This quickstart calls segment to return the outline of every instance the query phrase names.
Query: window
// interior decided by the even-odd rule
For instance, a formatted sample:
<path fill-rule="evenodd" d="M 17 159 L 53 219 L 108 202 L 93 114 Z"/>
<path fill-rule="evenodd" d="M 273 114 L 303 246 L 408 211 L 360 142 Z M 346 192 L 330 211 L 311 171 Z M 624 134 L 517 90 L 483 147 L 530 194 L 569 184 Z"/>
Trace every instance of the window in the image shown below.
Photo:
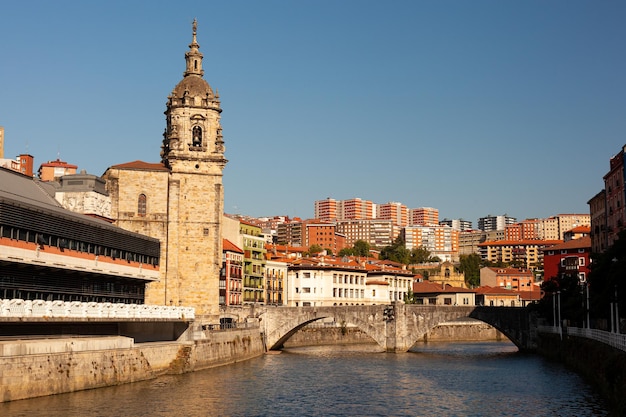
<path fill-rule="evenodd" d="M 139 217 L 145 217 L 147 212 L 147 199 L 146 195 L 142 193 L 142 194 L 139 195 L 138 200 L 138 207 L 137 212 Z"/>
<path fill-rule="evenodd" d="M 579 266 L 584 266 L 585 264 L 585 258 L 583 257 L 579 257 L 578 259 L 579 263 L 578 261 Z"/>

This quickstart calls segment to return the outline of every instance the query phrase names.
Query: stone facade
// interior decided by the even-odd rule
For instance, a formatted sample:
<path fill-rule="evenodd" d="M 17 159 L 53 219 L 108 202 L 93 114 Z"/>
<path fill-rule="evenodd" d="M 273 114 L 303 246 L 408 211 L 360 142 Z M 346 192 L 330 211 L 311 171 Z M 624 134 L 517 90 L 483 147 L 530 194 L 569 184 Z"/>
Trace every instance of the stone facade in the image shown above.
<path fill-rule="evenodd" d="M 112 202 L 111 215 L 118 226 L 160 239 L 162 243 L 160 282 L 149 285 L 146 291 L 146 303 L 190 306 L 195 308 L 197 315 L 214 315 L 218 313 L 219 282 L 222 254 L 222 241 L 221 230 L 223 207 L 222 175 L 226 162 L 220 122 L 220 98 L 203 78 L 202 58 L 196 38 L 196 22 L 194 21 L 192 42 L 185 56 L 186 68 L 183 78 L 168 97 L 166 116 L 166 126 L 162 141 L 161 162 L 153 164 L 139 161 L 112 166 L 104 175 Z"/>
<path fill-rule="evenodd" d="M 434 271 L 430 272 L 428 279 L 429 282 L 438 283 L 444 285 L 449 285 L 454 287 L 467 288 L 465 281 L 465 277 L 464 273 L 457 270 L 454 265 L 450 262 L 443 262 L 440 266 L 438 271 Z"/>

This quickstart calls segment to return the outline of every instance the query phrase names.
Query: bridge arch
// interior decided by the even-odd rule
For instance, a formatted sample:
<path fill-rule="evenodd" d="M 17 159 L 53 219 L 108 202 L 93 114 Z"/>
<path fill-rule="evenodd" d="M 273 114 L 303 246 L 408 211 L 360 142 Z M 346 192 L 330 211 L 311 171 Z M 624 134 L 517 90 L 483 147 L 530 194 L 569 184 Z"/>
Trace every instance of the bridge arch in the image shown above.
<path fill-rule="evenodd" d="M 284 315 L 285 309 L 269 309 L 260 316 L 265 335 L 266 346 L 268 350 L 276 350 L 281 349 L 287 340 L 303 327 L 313 322 L 327 318 L 331 318 L 339 323 L 352 324 L 362 331 L 384 349 L 386 345 L 386 334 L 380 329 L 387 324 L 381 318 L 386 306 L 335 306 L 331 307 L 308 307 L 290 308 L 294 314 Z"/>

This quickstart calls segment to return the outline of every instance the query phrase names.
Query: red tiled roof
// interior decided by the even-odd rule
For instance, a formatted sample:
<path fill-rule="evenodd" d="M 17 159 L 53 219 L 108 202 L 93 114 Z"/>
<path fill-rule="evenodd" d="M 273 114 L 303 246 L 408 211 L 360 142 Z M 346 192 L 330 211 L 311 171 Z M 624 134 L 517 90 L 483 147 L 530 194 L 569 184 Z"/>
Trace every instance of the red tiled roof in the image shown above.
<path fill-rule="evenodd" d="M 562 240 L 503 240 L 501 241 L 488 241 L 481 243 L 477 245 L 482 247 L 487 246 L 500 246 L 523 245 L 530 245 L 541 246 L 554 245 L 562 242 Z"/>
<path fill-rule="evenodd" d="M 499 275 L 528 275 L 532 276 L 533 275 L 531 271 L 525 269 L 521 270 L 517 268 L 507 267 L 485 267 L 488 269 L 494 272 Z"/>
<path fill-rule="evenodd" d="M 482 286 L 475 289 L 477 294 L 483 294 L 494 295 L 498 294 L 503 295 L 514 295 L 518 294 L 517 292 L 503 287 L 498 287 Z"/>
<path fill-rule="evenodd" d="M 570 230 L 569 232 L 574 233 L 590 233 L 591 231 L 591 230 L 590 226 L 577 226 Z"/>
<path fill-rule="evenodd" d="M 42 167 L 60 167 L 73 168 L 75 169 L 79 166 L 72 164 L 70 164 L 60 160 L 58 159 L 54 161 L 49 161 L 40 165 Z"/>
<path fill-rule="evenodd" d="M 591 249 L 591 237 L 585 236 L 580 238 L 571 240 L 558 244 L 544 248 L 543 247 L 543 251 L 554 250 L 579 249 Z"/>
<path fill-rule="evenodd" d="M 244 253 L 244 251 L 227 239 L 223 239 L 223 251 L 227 251 L 239 253 Z"/>
<path fill-rule="evenodd" d="M 163 163 L 150 163 L 138 160 L 130 162 L 111 166 L 110 168 L 117 169 L 145 170 L 164 171 L 168 171 L 168 170 Z"/>
<path fill-rule="evenodd" d="M 476 291 L 469 289 L 458 287 L 454 287 L 448 284 L 442 285 L 437 283 L 427 282 L 414 282 L 412 290 L 416 294 L 420 294 L 447 293 L 475 293 Z"/>

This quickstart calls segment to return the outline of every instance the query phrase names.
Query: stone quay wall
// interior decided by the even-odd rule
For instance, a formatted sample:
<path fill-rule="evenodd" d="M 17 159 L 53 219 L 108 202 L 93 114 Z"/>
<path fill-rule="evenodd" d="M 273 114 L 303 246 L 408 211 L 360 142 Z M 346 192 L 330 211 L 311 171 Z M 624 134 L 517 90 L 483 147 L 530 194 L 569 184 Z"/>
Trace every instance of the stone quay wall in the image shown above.
<path fill-rule="evenodd" d="M 152 379 L 164 374 L 178 374 L 246 360 L 264 354 L 264 345 L 258 329 L 205 332 L 200 340 L 181 342 L 159 342 L 135 344 L 131 338 L 114 336 L 108 337 L 84 337 L 26 340 L 12 340 L 0 342 L 0 401 L 2 402 L 123 384 Z"/>
<path fill-rule="evenodd" d="M 541 333 L 539 339 L 538 353 L 552 360 L 561 362 L 584 378 L 608 403 L 611 416 L 626 416 L 626 366 L 626 352 L 620 350 L 595 340 L 572 336 L 564 334 L 562 340 L 558 334 L 551 334 Z"/>

